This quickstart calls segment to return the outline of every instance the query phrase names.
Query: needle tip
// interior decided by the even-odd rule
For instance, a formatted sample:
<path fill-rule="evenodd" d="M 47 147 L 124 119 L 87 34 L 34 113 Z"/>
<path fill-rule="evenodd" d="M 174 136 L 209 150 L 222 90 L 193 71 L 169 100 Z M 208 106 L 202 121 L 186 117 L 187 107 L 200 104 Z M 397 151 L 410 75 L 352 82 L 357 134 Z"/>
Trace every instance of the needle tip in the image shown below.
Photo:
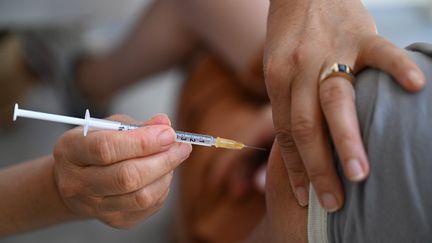
<path fill-rule="evenodd" d="M 258 147 L 251 146 L 245 145 L 246 148 L 255 149 L 256 150 L 267 151 L 267 149 Z"/>

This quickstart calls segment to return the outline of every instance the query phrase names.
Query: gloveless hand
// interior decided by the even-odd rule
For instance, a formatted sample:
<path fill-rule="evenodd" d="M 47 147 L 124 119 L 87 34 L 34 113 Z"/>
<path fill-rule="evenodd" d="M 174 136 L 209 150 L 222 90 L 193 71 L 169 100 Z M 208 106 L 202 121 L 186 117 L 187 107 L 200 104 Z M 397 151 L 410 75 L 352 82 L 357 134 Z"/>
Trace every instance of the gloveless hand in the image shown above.
<path fill-rule="evenodd" d="M 425 79 L 418 67 L 413 63 L 403 51 L 378 35 L 372 18 L 359 0 L 272 0 L 269 11 L 267 41 L 266 42 L 264 67 L 267 88 L 273 108 L 273 117 L 278 141 L 293 190 L 299 203 L 304 206 L 308 204 L 308 181 L 310 180 L 316 191 L 322 205 L 329 211 L 335 211 L 344 204 L 343 189 L 337 175 L 332 156 L 327 129 L 329 130 L 347 178 L 353 181 L 360 181 L 366 178 L 369 172 L 368 160 L 362 142 L 355 109 L 353 85 L 347 80 L 340 77 L 331 77 L 320 84 L 319 79 L 321 73 L 334 63 L 339 63 L 351 66 L 355 74 L 367 66 L 378 68 L 391 74 L 401 86 L 410 91 L 416 91 L 422 88 Z"/>
<path fill-rule="evenodd" d="M 130 131 L 98 131 L 90 132 L 85 138 L 82 134 L 82 128 L 76 128 L 64 134 L 56 145 L 54 153 L 55 162 L 54 173 L 59 193 L 64 203 L 73 213 L 82 217 L 88 217 L 97 218 L 109 225 L 119 228 L 128 228 L 145 219 L 161 208 L 168 194 L 174 169 L 189 156 L 192 147 L 188 144 L 175 143 L 175 133 L 170 126 L 170 122 L 166 116 L 160 115 L 150 120 L 141 128 Z M 126 121 L 130 123 L 135 123 L 129 117 L 115 116 L 112 120 Z"/>

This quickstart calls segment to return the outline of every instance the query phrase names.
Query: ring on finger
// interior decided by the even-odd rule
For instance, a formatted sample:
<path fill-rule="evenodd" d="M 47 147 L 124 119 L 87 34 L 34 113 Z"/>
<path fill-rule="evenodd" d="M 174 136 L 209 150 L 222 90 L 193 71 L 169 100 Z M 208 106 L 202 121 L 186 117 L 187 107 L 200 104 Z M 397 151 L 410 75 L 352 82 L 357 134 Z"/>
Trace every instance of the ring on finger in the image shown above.
<path fill-rule="evenodd" d="M 341 77 L 347 80 L 351 83 L 352 83 L 354 79 L 354 74 L 353 76 L 352 68 L 348 65 L 339 63 L 335 63 L 329 67 L 322 72 L 320 76 L 320 84 L 332 77 Z"/>

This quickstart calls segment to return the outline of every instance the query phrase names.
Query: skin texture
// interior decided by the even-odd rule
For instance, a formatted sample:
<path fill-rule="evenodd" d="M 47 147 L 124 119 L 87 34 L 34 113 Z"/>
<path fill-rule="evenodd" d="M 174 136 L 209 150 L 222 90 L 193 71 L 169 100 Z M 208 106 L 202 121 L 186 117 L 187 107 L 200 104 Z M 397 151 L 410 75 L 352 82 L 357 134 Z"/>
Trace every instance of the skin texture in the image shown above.
<path fill-rule="evenodd" d="M 62 136 L 54 151 L 54 157 L 56 161 L 54 172 L 59 193 L 67 207 L 77 215 L 82 215 L 97 218 L 109 225 L 118 228 L 128 228 L 148 217 L 161 208 L 168 194 L 174 169 L 189 156 L 191 149 L 190 144 L 175 143 L 175 134 L 166 116 L 158 116 L 149 121 L 146 126 L 135 130 L 122 132 L 112 131 L 94 131 L 83 138 L 81 129 L 74 129 Z M 112 120 L 118 120 L 129 123 L 137 123 L 126 117 L 111 117 Z"/>
<path fill-rule="evenodd" d="M 66 221 L 75 220 L 80 218 L 72 213 L 63 203 L 55 185 L 53 170 L 55 161 L 52 156 L 45 157 L 26 162 L 0 170 L 0 189 L 2 196 L 2 200 L 0 200 L 0 238 L 12 234 L 42 227 Z"/>
<path fill-rule="evenodd" d="M 0 190 L 3 196 L 0 206 L 0 237 L 66 221 L 90 218 L 96 218 L 116 228 L 128 228 L 150 216 L 162 207 L 168 193 L 174 169 L 190 155 L 191 145 L 175 143 L 175 135 L 170 125 L 169 119 L 164 115 L 157 115 L 145 123 L 143 127 L 135 130 L 122 132 L 114 131 L 92 131 L 85 138 L 82 134 L 82 128 L 73 129 L 65 133 L 59 140 L 54 150 L 54 155 L 46 157 L 14 166 L 0 171 Z M 136 123 L 136 121 L 124 116 L 112 116 L 112 120 Z M 164 138 L 160 136 L 164 132 L 168 132 Z"/>
<path fill-rule="evenodd" d="M 392 74 L 401 86 L 411 91 L 418 91 L 424 84 L 424 77 L 420 70 L 407 56 L 403 51 L 376 34 L 375 23 L 359 0 L 301 0 L 272 0 L 270 6 L 264 60 L 265 79 L 273 110 L 273 117 L 277 136 L 293 190 L 300 205 L 307 205 L 309 180 L 312 182 L 322 205 L 329 211 L 335 211 L 343 205 L 343 190 L 334 166 L 328 137 L 330 132 L 348 178 L 353 181 L 361 181 L 368 175 L 369 169 L 367 157 L 362 144 L 355 110 L 353 89 L 347 80 L 333 77 L 328 79 L 320 86 L 319 81 L 320 73 L 335 62 L 349 65 L 357 72 L 367 66 L 372 66 Z"/>

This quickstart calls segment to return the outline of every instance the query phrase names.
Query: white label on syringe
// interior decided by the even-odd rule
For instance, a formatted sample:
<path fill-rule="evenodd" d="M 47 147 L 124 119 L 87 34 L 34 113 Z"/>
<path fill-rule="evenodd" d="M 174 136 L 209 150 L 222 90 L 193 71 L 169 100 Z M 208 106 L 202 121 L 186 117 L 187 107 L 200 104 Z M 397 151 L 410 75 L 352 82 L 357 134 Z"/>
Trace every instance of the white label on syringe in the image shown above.
<path fill-rule="evenodd" d="M 123 124 L 123 123 L 118 127 L 118 131 L 122 131 L 133 130 L 138 128 L 141 126 L 130 124 Z"/>
<path fill-rule="evenodd" d="M 190 133 L 178 131 L 176 131 L 176 141 L 178 142 L 182 142 L 199 145 L 206 146 L 213 146 L 214 144 L 214 139 L 212 136 L 199 134 Z"/>

